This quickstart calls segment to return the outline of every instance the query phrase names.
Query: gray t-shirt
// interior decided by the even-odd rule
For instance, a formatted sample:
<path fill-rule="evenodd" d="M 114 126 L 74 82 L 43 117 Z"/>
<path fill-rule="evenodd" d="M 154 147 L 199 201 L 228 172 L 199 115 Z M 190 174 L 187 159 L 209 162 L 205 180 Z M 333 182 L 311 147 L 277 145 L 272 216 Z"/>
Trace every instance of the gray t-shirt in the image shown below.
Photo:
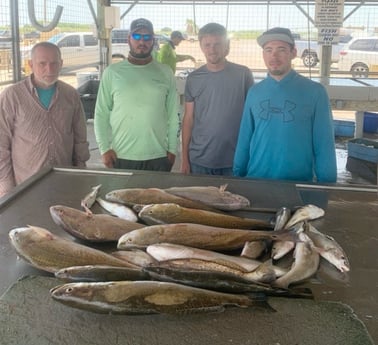
<path fill-rule="evenodd" d="M 253 83 L 253 77 L 251 72 L 247 67 L 226 61 L 226 65 L 223 70 L 216 72 L 209 71 L 205 65 L 189 74 L 187 78 L 185 89 L 185 102 L 194 102 L 194 121 L 192 131 L 192 135 L 189 147 L 189 158 L 191 163 L 214 169 L 232 167 L 233 161 L 245 99 L 249 88 Z"/>

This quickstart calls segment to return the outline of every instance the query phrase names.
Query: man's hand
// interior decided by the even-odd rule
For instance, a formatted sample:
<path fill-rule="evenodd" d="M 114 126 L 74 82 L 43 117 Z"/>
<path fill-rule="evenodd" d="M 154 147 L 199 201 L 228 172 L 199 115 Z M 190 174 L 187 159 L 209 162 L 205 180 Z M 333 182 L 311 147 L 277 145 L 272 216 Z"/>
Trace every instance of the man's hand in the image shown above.
<path fill-rule="evenodd" d="M 182 157 L 181 161 L 180 172 L 184 174 L 190 174 L 191 172 L 189 160 Z"/>
<path fill-rule="evenodd" d="M 102 157 L 102 161 L 105 166 L 105 167 L 109 168 L 113 168 L 114 166 L 114 164 L 117 158 L 117 156 L 114 150 L 109 150 L 103 154 Z"/>

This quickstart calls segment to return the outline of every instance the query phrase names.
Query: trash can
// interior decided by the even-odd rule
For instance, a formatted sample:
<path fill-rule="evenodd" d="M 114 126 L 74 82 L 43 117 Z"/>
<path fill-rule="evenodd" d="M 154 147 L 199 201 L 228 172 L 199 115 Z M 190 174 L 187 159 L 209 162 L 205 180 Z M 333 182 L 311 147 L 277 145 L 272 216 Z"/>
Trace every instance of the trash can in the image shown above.
<path fill-rule="evenodd" d="M 87 120 L 93 118 L 99 85 L 100 81 L 92 79 L 87 81 L 77 88 L 78 93 L 79 91 L 81 102 L 82 102 L 85 114 Z"/>

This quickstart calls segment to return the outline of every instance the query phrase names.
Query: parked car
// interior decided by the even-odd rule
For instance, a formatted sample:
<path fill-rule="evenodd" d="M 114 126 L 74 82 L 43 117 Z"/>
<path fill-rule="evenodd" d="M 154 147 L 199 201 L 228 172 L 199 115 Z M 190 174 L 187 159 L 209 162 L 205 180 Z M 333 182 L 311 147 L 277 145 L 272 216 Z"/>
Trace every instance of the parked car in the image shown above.
<path fill-rule="evenodd" d="M 309 67 L 315 67 L 320 60 L 320 51 L 321 45 L 317 41 L 299 40 L 296 39 L 295 43 L 297 50 L 297 55 L 303 62 L 304 66 Z M 345 36 L 340 36 L 338 44 L 332 44 L 332 53 L 331 60 L 333 63 L 338 62 L 339 58 L 339 54 L 345 43 L 349 42 L 353 38 L 349 35 L 343 35 Z"/>
<path fill-rule="evenodd" d="M 378 36 L 374 36 L 372 37 L 357 37 L 352 40 L 340 51 L 338 65 L 338 69 L 341 71 L 350 71 L 353 77 L 360 77 L 367 78 L 372 70 L 378 71 Z"/>
<path fill-rule="evenodd" d="M 60 49 L 62 54 L 63 64 L 65 68 L 78 68 L 86 66 L 95 66 L 99 64 L 100 56 L 100 51 L 97 37 L 90 32 L 70 32 L 68 33 L 61 33 L 51 37 L 48 41 L 57 45 Z M 112 43 L 112 58 L 125 59 L 128 54 L 129 48 L 128 44 L 124 43 L 116 43 Z M 23 59 L 29 59 L 31 47 L 23 47 L 22 49 Z"/>
<path fill-rule="evenodd" d="M 32 40 L 40 39 L 40 32 L 36 31 L 31 31 L 33 32 L 25 32 L 23 36 L 25 38 L 23 39 Z"/>
<path fill-rule="evenodd" d="M 0 30 L 0 49 L 10 49 L 12 45 L 12 39 L 11 32 L 8 30 Z"/>
<path fill-rule="evenodd" d="M 156 48 L 156 49 L 160 49 L 158 47 L 162 46 L 161 45 L 166 43 L 170 41 L 170 37 L 167 36 L 163 34 L 155 34 L 154 36 L 154 40 L 155 40 L 154 44 Z"/>
<path fill-rule="evenodd" d="M 111 33 L 112 39 L 112 43 L 124 43 L 124 44 L 128 43 L 128 40 L 129 30 L 125 29 L 113 29 Z"/>

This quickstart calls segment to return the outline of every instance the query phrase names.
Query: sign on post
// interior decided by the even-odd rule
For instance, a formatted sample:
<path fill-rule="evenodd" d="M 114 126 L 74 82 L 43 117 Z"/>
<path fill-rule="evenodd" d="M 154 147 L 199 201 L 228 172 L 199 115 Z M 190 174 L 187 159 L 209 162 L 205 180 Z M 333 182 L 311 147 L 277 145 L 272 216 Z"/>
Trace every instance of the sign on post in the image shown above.
<path fill-rule="evenodd" d="M 318 29 L 318 42 L 325 45 L 337 44 L 339 39 L 339 28 L 343 26 L 344 8 L 344 0 L 316 0 L 315 9 L 315 25 Z"/>

